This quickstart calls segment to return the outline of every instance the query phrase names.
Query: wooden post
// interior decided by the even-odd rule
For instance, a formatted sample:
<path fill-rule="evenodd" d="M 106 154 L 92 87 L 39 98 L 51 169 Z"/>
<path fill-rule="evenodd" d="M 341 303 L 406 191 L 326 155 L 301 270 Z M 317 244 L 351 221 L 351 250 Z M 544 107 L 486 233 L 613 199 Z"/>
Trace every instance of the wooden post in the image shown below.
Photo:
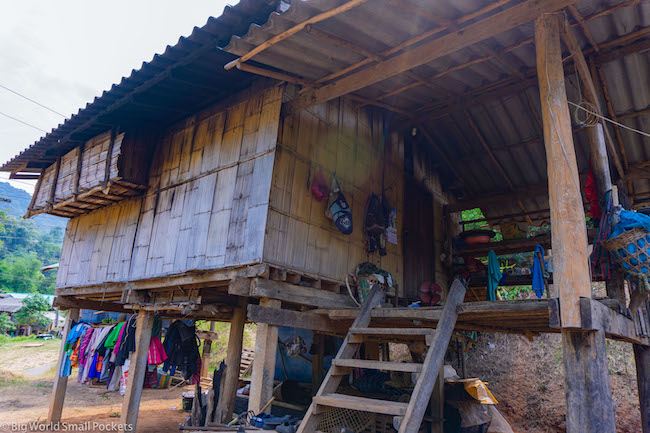
<path fill-rule="evenodd" d="M 144 381 L 145 372 L 147 367 L 147 359 L 151 336 L 154 316 L 152 312 L 141 310 L 138 313 L 136 327 L 136 348 L 135 352 L 131 354 L 126 390 L 123 400 L 121 415 L 121 423 L 130 431 L 135 432 L 140 403 Z"/>
<path fill-rule="evenodd" d="M 313 332 L 313 342 L 312 346 L 317 350 L 313 353 L 311 367 L 312 365 L 312 395 L 316 394 L 322 383 L 323 379 L 323 371 L 324 349 L 324 342 L 323 340 L 324 336 L 318 333 Z"/>
<path fill-rule="evenodd" d="M 255 351 L 255 356 L 253 366 L 249 399 L 248 410 L 258 414 L 262 411 L 262 409 L 271 398 L 273 387 L 278 335 L 278 327 L 261 323 L 257 325 L 257 331 Z M 260 302 L 261 306 L 273 308 L 280 308 L 281 302 L 273 299 L 263 298 Z"/>
<path fill-rule="evenodd" d="M 209 367 L 211 359 L 211 355 L 212 339 L 210 338 L 205 338 L 203 345 L 202 356 L 201 377 L 209 377 Z M 213 320 L 210 323 L 210 333 L 214 332 L 215 328 L 215 324 Z"/>
<path fill-rule="evenodd" d="M 641 415 L 641 421 L 642 433 L 650 433 L 650 347 L 638 345 L 633 345 L 637 375 L 637 381 L 639 398 Z"/>
<path fill-rule="evenodd" d="M 535 36 L 537 55 L 537 64 L 547 160 L 554 268 L 553 282 L 559 291 L 562 328 L 580 328 L 581 324 L 579 300 L 581 296 L 591 298 L 591 284 L 588 263 L 586 229 L 575 150 L 572 138 L 571 121 L 567 103 L 559 35 L 559 14 L 546 14 L 535 20 Z"/>
<path fill-rule="evenodd" d="M 225 374 L 222 378 L 222 392 L 219 397 L 215 419 L 216 423 L 227 423 L 231 420 L 235 405 L 236 393 L 238 386 L 240 365 L 242 352 L 247 303 L 246 298 L 239 298 L 238 303 L 233 310 L 233 315 L 231 320 L 226 361 L 226 369 Z"/>
<path fill-rule="evenodd" d="M 603 330 L 586 332 L 574 329 L 581 328 L 580 297 L 591 298 L 591 285 L 588 262 L 586 228 L 576 158 L 571 129 L 571 123 L 566 96 L 559 32 L 561 14 L 545 14 L 535 20 L 535 35 L 538 74 L 543 121 L 549 183 L 549 201 L 551 213 L 552 245 L 554 264 L 554 284 L 559 292 L 564 364 L 565 369 L 566 423 L 568 433 L 615 432 L 615 420 L 606 360 L 605 336 Z"/>
<path fill-rule="evenodd" d="M 74 322 L 79 321 L 80 311 L 78 308 L 72 308 L 68 310 L 68 314 L 66 318 L 62 335 L 62 340 L 57 365 L 56 375 L 54 381 L 49 408 L 48 418 L 48 422 L 53 423 L 59 423 L 61 420 L 62 412 L 67 386 L 68 377 L 60 377 L 61 368 L 63 364 L 65 355 L 65 348 L 66 340 Z"/>

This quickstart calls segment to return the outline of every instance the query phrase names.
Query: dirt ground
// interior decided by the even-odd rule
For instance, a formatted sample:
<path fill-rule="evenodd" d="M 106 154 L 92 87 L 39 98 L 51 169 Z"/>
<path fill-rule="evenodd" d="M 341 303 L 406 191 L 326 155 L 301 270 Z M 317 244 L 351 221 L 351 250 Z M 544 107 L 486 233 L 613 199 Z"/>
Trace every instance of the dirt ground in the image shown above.
<path fill-rule="evenodd" d="M 537 337 L 531 342 L 523 337 L 510 335 L 482 333 L 478 338 L 478 344 L 469 349 L 466 363 L 469 377 L 478 377 L 487 382 L 490 389 L 499 401 L 498 409 L 510 423 L 515 432 L 552 433 L 565 432 L 565 398 L 563 364 L 560 335 L 550 334 Z M 608 364 L 612 390 L 616 411 L 617 433 L 640 433 L 640 416 L 634 359 L 631 344 L 608 341 Z M 456 357 L 449 363 L 458 369 Z"/>
<path fill-rule="evenodd" d="M 30 340 L 0 346 L 0 431 L 11 431 L 5 423 L 16 423 L 24 425 L 30 422 L 42 422 L 46 419 L 54 375 L 55 365 L 61 340 L 49 341 L 38 347 L 24 347 L 35 342 Z M 105 425 L 118 424 L 122 398 L 119 393 L 109 392 L 103 387 L 78 385 L 74 376 L 69 379 L 63 413 L 63 421 L 71 425 L 81 425 L 87 422 Z M 178 426 L 188 415 L 181 410 L 182 392 L 193 388 L 190 386 L 164 390 L 144 389 L 137 427 L 137 432 L 178 432 Z M 21 431 L 36 431 L 28 428 Z M 37 377 L 33 373 L 41 373 Z"/>

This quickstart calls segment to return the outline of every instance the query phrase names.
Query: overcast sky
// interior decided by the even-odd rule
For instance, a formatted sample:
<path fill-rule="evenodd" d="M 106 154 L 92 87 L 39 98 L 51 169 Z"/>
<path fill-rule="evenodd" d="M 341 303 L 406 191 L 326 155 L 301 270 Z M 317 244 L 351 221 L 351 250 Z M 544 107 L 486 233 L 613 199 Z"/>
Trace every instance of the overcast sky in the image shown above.
<path fill-rule="evenodd" d="M 155 53 L 162 53 L 167 45 L 174 45 L 180 36 L 189 36 L 194 26 L 204 26 L 209 16 L 220 16 L 226 4 L 236 4 L 238 0 L 119 0 L 103 1 L 81 0 L 26 0 L 4 3 L 0 17 L 0 85 L 20 93 L 68 117 L 125 76 L 130 75 L 132 69 L 139 69 L 143 61 L 149 61 Z M 47 131 L 61 123 L 64 118 L 23 99 L 0 87 L 0 112 Z M 45 134 L 41 131 L 25 125 L 0 114 L 0 162 L 4 163 Z M 33 182 L 12 181 L 12 185 L 33 192 Z M 8 172 L 0 174 L 0 180 L 8 180 Z"/>

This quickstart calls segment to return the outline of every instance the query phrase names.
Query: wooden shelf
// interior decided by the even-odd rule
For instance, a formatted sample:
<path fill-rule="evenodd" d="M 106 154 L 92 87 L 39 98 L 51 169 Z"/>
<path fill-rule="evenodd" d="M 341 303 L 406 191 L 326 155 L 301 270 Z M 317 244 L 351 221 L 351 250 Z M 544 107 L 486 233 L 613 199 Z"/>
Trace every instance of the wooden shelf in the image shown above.
<path fill-rule="evenodd" d="M 467 255 L 475 257 L 482 257 L 487 256 L 490 250 L 494 250 L 497 255 L 504 255 L 528 252 L 533 252 L 537 244 L 541 245 L 545 250 L 551 248 L 551 236 L 549 232 L 546 234 L 530 238 L 509 240 L 497 242 L 491 242 L 483 244 L 468 245 L 456 248 L 455 255 L 463 256 Z M 596 233 L 596 229 L 588 229 L 588 236 L 589 242 L 592 243 Z"/>

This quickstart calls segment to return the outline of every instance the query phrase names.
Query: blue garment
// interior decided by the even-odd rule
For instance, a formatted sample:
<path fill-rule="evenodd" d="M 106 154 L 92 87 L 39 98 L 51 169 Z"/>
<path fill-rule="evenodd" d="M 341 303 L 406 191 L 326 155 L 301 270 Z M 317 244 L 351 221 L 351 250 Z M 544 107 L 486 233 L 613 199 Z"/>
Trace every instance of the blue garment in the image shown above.
<path fill-rule="evenodd" d="M 492 301 L 496 301 L 496 290 L 500 282 L 503 275 L 500 269 L 500 265 L 497 257 L 494 251 L 490 249 L 488 256 L 488 300 Z"/>
<path fill-rule="evenodd" d="M 642 228 L 650 232 L 650 216 L 641 213 L 630 211 L 625 210 L 621 210 L 620 215 L 620 222 L 616 224 L 612 233 L 609 238 L 609 240 L 621 234 L 627 230 L 634 228 Z"/>
<path fill-rule="evenodd" d="M 544 250 L 542 246 L 538 244 L 535 248 L 534 257 L 534 261 L 532 269 L 532 287 L 536 294 L 538 298 L 542 298 L 545 289 L 544 278 L 544 273 L 546 270 L 546 264 L 543 258 L 544 256 Z M 542 258 L 540 261 L 540 254 Z"/>

